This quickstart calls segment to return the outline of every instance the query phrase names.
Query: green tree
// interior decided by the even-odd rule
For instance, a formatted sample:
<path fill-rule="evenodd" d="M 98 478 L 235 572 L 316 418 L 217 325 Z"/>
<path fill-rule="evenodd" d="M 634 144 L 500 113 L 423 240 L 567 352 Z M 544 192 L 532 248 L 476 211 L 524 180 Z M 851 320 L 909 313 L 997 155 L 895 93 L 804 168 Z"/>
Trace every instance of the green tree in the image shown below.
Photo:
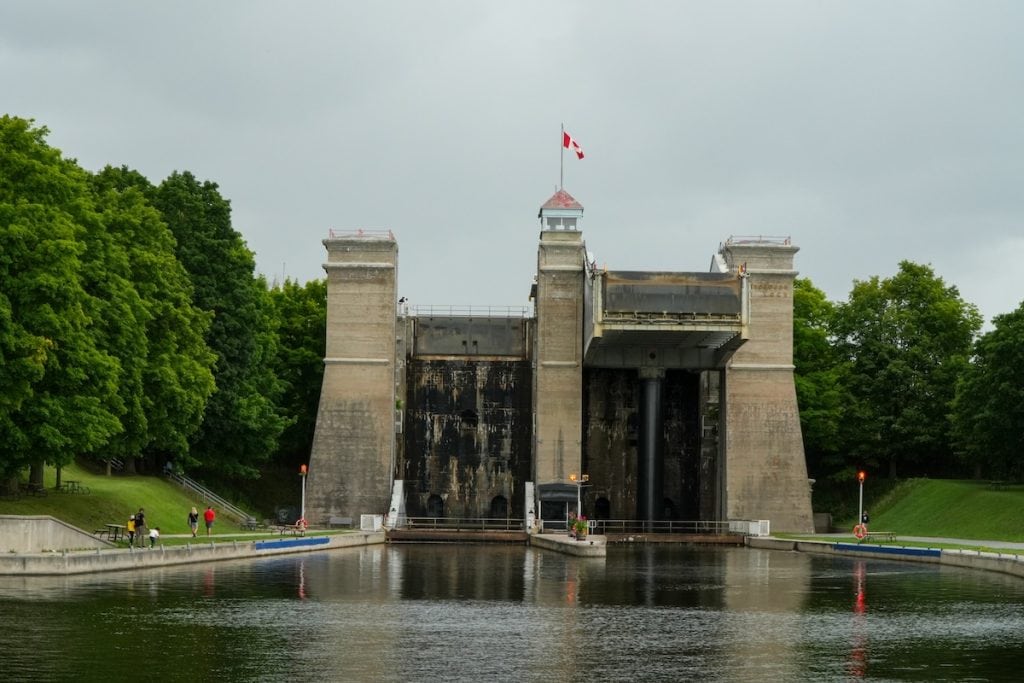
<path fill-rule="evenodd" d="M 810 476 L 817 478 L 826 478 L 841 471 L 845 463 L 841 453 L 839 438 L 844 409 L 849 402 L 844 377 L 848 367 L 837 352 L 830 337 L 830 331 L 835 315 L 835 307 L 809 279 L 801 278 L 794 282 L 793 353 L 795 370 L 794 377 L 800 412 L 801 427 Z"/>
<path fill-rule="evenodd" d="M 903 260 L 895 277 L 856 282 L 847 301 L 837 306 L 834 330 L 838 350 L 850 367 L 845 380 L 851 399 L 844 416 L 842 440 L 848 454 L 863 464 L 887 467 L 889 476 L 896 476 L 899 472 L 924 474 L 948 471 L 954 460 L 950 442 L 950 423 L 948 416 L 957 380 L 966 367 L 973 339 L 982 322 L 976 307 L 962 300 L 956 286 L 948 286 L 928 267 Z"/>
<path fill-rule="evenodd" d="M 156 188 L 153 201 L 176 239 L 176 256 L 185 268 L 193 284 L 195 305 L 213 315 L 206 341 L 217 357 L 214 372 L 216 390 L 207 404 L 201 426 L 191 440 L 191 463 L 216 476 L 257 476 L 256 466 L 276 450 L 278 437 L 288 422 L 278 413 L 277 403 L 283 387 L 271 370 L 277 344 L 275 322 L 265 280 L 254 277 L 255 259 L 231 223 L 229 202 L 220 195 L 217 185 L 208 181 L 200 183 L 192 174 L 175 172 Z"/>
<path fill-rule="evenodd" d="M 118 418 L 125 408 L 118 395 L 119 361 L 105 350 L 103 337 L 113 333 L 101 302 L 87 291 L 102 274 L 101 238 L 91 235 L 102 228 L 92 204 L 86 173 L 45 142 L 48 130 L 22 118 L 0 117 L 0 355 L 0 438 L 5 446 L 0 452 L 0 473 L 9 478 L 29 464 L 41 478 L 40 463 L 67 464 L 79 453 L 95 452 L 123 429 Z"/>
<path fill-rule="evenodd" d="M 270 293 L 279 327 L 278 331 L 280 343 L 274 365 L 275 374 L 286 385 L 281 403 L 283 411 L 292 424 L 282 434 L 277 460 L 291 466 L 307 463 L 312 446 L 322 382 L 326 339 L 326 280 L 320 279 L 302 285 L 288 279 L 279 287 L 273 288 Z"/>
<path fill-rule="evenodd" d="M 992 330 L 981 336 L 975 343 L 973 361 L 963 373 L 957 387 L 951 412 L 956 448 L 968 464 L 974 465 L 976 476 L 986 472 L 992 477 L 1020 479 L 1024 474 L 1022 463 L 1022 435 L 1024 431 L 1024 303 L 1015 312 L 994 317 Z"/>
<path fill-rule="evenodd" d="M 211 316 L 192 305 L 192 282 L 174 254 L 175 241 L 157 210 L 147 203 L 143 193 L 153 193 L 154 187 L 140 174 L 125 168 L 107 167 L 92 179 L 98 205 L 111 234 L 123 251 L 127 269 L 124 273 L 140 296 L 141 318 L 144 324 L 144 341 L 135 343 L 130 364 L 137 367 L 130 386 L 138 390 L 124 423 L 126 430 L 111 443 L 110 454 L 122 457 L 130 464 L 136 456 L 152 454 L 161 460 L 187 457 L 189 437 L 198 429 L 208 399 L 214 388 L 212 367 L 216 357 L 205 342 Z"/>

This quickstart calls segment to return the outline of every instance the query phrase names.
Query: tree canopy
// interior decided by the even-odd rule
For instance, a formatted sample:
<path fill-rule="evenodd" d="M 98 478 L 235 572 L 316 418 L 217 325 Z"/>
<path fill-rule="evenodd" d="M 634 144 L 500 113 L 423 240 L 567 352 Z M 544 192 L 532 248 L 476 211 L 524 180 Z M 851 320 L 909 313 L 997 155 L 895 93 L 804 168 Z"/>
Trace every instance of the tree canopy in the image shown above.
<path fill-rule="evenodd" d="M 78 454 L 95 452 L 123 429 L 120 419 L 126 409 L 117 384 L 122 377 L 116 335 L 134 336 L 133 321 L 116 322 L 116 307 L 130 317 L 137 304 L 116 274 L 106 291 L 99 281 L 105 277 L 103 263 L 110 240 L 94 207 L 85 172 L 46 143 L 47 130 L 23 119 L 6 116 L 0 118 L 0 408 L 0 438 L 3 442 L 0 470 L 6 477 L 25 466 L 48 462 L 63 465 Z"/>
<path fill-rule="evenodd" d="M 215 182 L 199 182 L 190 172 L 175 173 L 157 186 L 152 198 L 174 236 L 176 255 L 193 283 L 195 305 L 213 316 L 205 340 L 216 356 L 214 375 L 216 390 L 207 404 L 201 425 L 191 440 L 189 462 L 217 475 L 256 476 L 256 466 L 274 454 L 278 439 L 287 422 L 276 407 L 284 386 L 273 373 L 271 365 L 277 350 L 276 324 L 265 280 L 254 276 L 255 260 L 239 233 L 232 227 L 229 202 L 222 197 Z"/>
<path fill-rule="evenodd" d="M 838 305 L 832 329 L 837 350 L 850 371 L 843 376 L 850 400 L 844 415 L 841 442 L 847 454 L 861 463 L 887 468 L 891 477 L 899 473 L 945 473 L 954 461 L 948 415 L 959 375 L 966 369 L 973 340 L 982 323 L 976 307 L 962 300 L 957 287 L 948 285 L 929 267 L 902 260 L 897 274 L 890 278 L 856 282 L 847 301 Z"/>
<path fill-rule="evenodd" d="M 1024 303 L 1016 311 L 994 317 L 992 330 L 981 336 L 974 345 L 973 361 L 961 375 L 951 412 L 955 441 L 966 462 L 974 466 L 977 474 L 987 473 L 990 477 L 1019 479 L 1024 473 L 1022 450 L 1024 430 Z"/>

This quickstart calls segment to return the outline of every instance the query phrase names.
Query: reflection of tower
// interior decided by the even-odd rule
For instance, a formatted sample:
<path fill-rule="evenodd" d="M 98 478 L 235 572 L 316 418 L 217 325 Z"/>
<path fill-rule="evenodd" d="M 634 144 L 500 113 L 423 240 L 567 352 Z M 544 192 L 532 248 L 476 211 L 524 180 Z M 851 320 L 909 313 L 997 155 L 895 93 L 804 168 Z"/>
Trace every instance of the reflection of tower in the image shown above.
<path fill-rule="evenodd" d="M 801 614 L 806 600 L 810 594 L 812 558 L 805 553 L 781 553 L 776 551 L 735 548 L 721 551 L 725 554 L 721 582 L 725 587 L 723 604 L 724 612 L 736 614 L 762 613 L 772 615 Z M 719 641 L 728 657 L 730 667 L 746 671 L 762 662 L 772 665 L 772 680 L 800 680 L 806 677 L 798 644 L 801 638 L 798 624 L 760 618 L 759 622 L 777 624 L 777 628 L 759 630 L 755 639 L 742 630 L 733 634 L 731 630 L 723 632 Z M 725 679 L 731 678 L 727 669 Z"/>

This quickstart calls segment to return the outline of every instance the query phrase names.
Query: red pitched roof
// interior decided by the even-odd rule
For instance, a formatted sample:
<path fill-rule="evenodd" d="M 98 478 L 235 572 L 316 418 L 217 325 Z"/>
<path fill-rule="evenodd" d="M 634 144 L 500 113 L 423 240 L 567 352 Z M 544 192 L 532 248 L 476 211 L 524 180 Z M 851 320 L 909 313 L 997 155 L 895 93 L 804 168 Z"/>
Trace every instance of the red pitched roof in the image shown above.
<path fill-rule="evenodd" d="M 541 206 L 541 210 L 546 209 L 583 209 L 582 205 L 563 189 L 560 189 L 549 199 Z"/>

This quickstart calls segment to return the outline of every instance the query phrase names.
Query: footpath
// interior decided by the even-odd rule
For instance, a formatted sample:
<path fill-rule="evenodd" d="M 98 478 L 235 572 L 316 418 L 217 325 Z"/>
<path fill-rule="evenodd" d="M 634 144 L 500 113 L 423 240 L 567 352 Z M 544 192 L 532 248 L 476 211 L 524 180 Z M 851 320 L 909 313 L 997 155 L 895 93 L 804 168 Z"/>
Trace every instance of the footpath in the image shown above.
<path fill-rule="evenodd" d="M 260 557 L 366 546 L 385 542 L 384 532 L 356 532 L 319 535 L 312 531 L 303 536 L 280 535 L 276 533 L 253 534 L 251 538 L 239 538 L 239 534 L 231 534 L 231 539 L 217 540 L 216 536 L 197 536 L 194 543 L 179 545 L 158 544 L 153 548 L 132 548 L 97 548 L 86 550 L 67 550 L 43 552 L 0 554 L 0 576 L 54 576 L 137 569 Z M 189 534 L 174 537 L 190 538 Z"/>

